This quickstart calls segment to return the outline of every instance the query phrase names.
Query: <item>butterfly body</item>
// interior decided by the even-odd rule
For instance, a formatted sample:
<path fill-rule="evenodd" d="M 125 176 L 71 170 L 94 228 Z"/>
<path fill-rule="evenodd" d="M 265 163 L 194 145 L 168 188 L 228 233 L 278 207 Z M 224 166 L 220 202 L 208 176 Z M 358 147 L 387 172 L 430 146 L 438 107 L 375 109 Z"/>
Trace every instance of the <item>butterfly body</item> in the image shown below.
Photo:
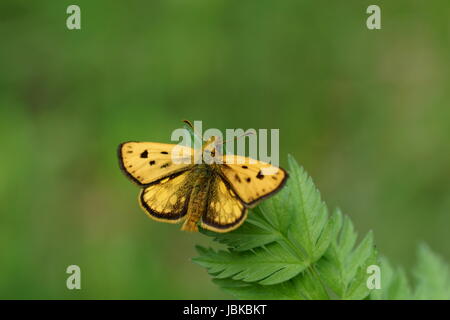
<path fill-rule="evenodd" d="M 120 167 L 128 177 L 142 188 L 139 198 L 140 204 L 150 218 L 160 221 L 171 223 L 178 223 L 183 221 L 182 230 L 191 231 L 197 231 L 199 222 L 203 228 L 218 232 L 228 232 L 240 226 L 247 216 L 247 209 L 252 207 L 264 198 L 273 194 L 283 186 L 287 178 L 287 173 L 279 167 L 273 174 L 265 175 L 264 170 L 274 168 L 270 164 L 252 159 L 238 156 L 220 156 L 220 161 L 211 161 L 211 156 L 219 155 L 209 140 L 201 150 L 202 154 L 207 152 L 206 161 L 195 162 L 195 153 L 193 149 L 176 145 L 145 142 L 126 142 L 119 146 L 119 159 Z"/>
<path fill-rule="evenodd" d="M 215 178 L 216 173 L 211 166 L 204 164 L 200 164 L 195 166 L 192 170 L 188 179 L 194 182 L 191 193 L 188 207 L 187 216 L 185 221 L 182 227 L 182 230 L 189 231 L 198 231 L 197 224 L 200 219 L 206 210 L 206 206 L 210 189 L 210 184 Z"/>

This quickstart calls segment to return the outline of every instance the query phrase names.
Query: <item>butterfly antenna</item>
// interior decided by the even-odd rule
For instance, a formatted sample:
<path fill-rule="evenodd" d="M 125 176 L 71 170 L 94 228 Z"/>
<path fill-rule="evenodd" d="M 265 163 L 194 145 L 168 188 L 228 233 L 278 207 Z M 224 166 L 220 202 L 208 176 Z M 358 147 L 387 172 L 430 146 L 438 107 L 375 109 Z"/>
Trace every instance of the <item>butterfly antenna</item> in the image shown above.
<path fill-rule="evenodd" d="M 192 125 L 191 121 L 187 120 L 181 120 L 191 128 L 194 129 L 193 125 Z"/>
<path fill-rule="evenodd" d="M 187 120 L 182 120 L 188 127 L 192 129 L 192 132 L 196 138 L 200 141 L 203 141 L 202 137 L 198 135 L 195 131 L 194 126 L 193 126 L 191 121 Z"/>
<path fill-rule="evenodd" d="M 237 140 L 243 137 L 249 136 L 255 134 L 253 131 L 248 131 L 250 132 L 245 132 L 245 133 L 239 136 L 234 137 L 231 139 L 229 139 L 225 141 L 221 142 L 221 144 L 223 144 L 227 143 L 231 141 Z"/>

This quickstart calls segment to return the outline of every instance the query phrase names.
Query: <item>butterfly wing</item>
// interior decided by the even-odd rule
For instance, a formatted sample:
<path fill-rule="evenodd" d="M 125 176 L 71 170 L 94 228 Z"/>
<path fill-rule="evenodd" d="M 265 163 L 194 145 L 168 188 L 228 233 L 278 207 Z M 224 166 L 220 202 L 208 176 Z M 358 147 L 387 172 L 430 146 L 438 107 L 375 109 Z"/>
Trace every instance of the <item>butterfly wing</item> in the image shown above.
<path fill-rule="evenodd" d="M 131 180 L 140 185 L 146 185 L 157 181 L 173 174 L 185 171 L 191 168 L 193 164 L 191 158 L 193 154 L 193 149 L 191 148 L 173 144 L 168 144 L 145 142 L 125 142 L 120 145 L 118 152 L 120 166 L 122 170 Z"/>
<path fill-rule="evenodd" d="M 219 166 L 223 177 L 224 177 L 241 200 L 248 206 L 253 206 L 260 200 L 271 195 L 281 189 L 286 181 L 288 174 L 284 169 L 275 167 L 268 163 L 241 156 L 231 155 L 224 156 L 224 163 Z"/>
<path fill-rule="evenodd" d="M 172 223 L 179 223 L 185 216 L 188 209 L 189 200 L 193 185 L 190 180 L 190 175 L 189 170 L 181 173 L 170 176 L 156 182 L 148 186 L 141 191 L 139 198 L 141 206 L 151 218 L 160 221 Z"/>
<path fill-rule="evenodd" d="M 212 185 L 209 191 L 208 199 L 205 211 L 202 217 L 201 224 L 203 228 L 218 232 L 227 232 L 237 228 L 244 222 L 247 213 L 247 209 L 227 183 L 218 176 L 212 181 Z"/>

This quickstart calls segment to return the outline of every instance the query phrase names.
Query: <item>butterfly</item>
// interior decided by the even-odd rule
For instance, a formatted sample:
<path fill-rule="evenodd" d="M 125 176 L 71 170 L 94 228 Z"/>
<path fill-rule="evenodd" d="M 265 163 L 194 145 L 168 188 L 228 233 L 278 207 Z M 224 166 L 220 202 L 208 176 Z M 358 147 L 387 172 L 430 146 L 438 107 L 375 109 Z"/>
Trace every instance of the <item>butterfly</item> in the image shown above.
<path fill-rule="evenodd" d="M 287 172 L 281 168 L 277 168 L 268 163 L 237 155 L 219 155 L 217 139 L 213 137 L 202 145 L 201 155 L 204 157 L 199 161 L 195 161 L 198 154 L 194 149 L 180 145 L 149 142 L 125 142 L 119 145 L 118 154 L 120 167 L 126 176 L 142 188 L 139 197 L 140 205 L 150 218 L 161 222 L 174 223 L 184 222 L 181 229 L 188 231 L 197 231 L 199 221 L 202 228 L 217 232 L 227 232 L 237 228 L 246 220 L 248 208 L 253 207 L 262 200 L 274 194 L 282 188 L 288 177 Z M 205 161 L 205 155 L 209 155 L 209 161 Z"/>

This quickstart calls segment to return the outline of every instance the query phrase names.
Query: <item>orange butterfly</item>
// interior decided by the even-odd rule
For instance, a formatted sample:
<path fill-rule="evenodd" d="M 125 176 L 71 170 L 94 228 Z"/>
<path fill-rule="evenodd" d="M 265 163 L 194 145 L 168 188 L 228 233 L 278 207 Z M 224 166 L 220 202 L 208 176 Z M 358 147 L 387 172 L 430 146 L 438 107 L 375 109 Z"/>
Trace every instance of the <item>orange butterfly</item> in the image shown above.
<path fill-rule="evenodd" d="M 247 216 L 247 208 L 253 207 L 261 200 L 272 195 L 281 189 L 289 176 L 284 169 L 273 167 L 271 164 L 245 157 L 234 155 L 218 156 L 216 139 L 212 137 L 202 147 L 202 155 L 208 154 L 215 158 L 220 157 L 219 161 L 194 161 L 195 151 L 191 148 L 178 145 L 147 142 L 127 142 L 120 144 L 118 152 L 121 170 L 133 181 L 143 188 L 139 196 L 140 205 L 151 218 L 161 222 L 176 223 L 184 221 L 181 230 L 198 231 L 197 224 L 201 221 L 201 227 L 217 232 L 227 232 L 235 229 L 241 225 Z"/>

